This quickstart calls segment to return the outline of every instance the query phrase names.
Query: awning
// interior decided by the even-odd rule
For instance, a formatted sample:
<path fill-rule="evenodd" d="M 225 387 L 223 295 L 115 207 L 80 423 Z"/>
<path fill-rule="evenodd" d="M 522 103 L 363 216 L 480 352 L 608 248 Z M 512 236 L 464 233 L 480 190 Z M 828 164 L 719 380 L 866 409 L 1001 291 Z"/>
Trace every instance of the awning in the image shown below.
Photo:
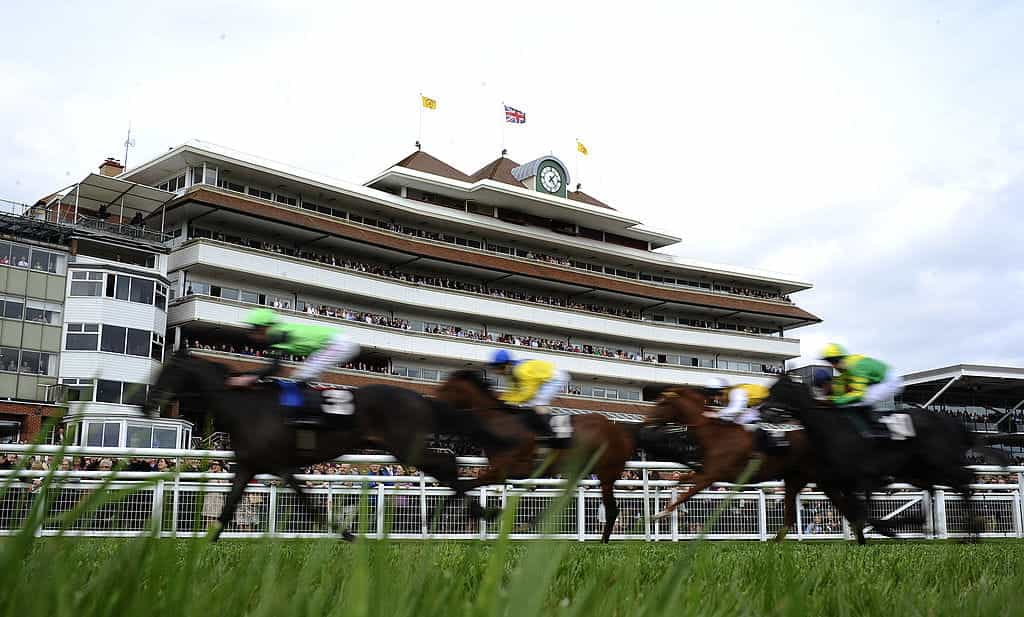
<path fill-rule="evenodd" d="M 62 205 L 74 207 L 77 200 L 78 208 L 94 211 L 99 210 L 101 206 L 107 206 L 110 210 L 119 209 L 123 205 L 125 212 L 141 212 L 145 215 L 157 211 L 166 203 L 177 196 L 173 193 L 149 186 L 94 173 L 90 173 L 79 183 L 69 188 L 60 201 Z"/>

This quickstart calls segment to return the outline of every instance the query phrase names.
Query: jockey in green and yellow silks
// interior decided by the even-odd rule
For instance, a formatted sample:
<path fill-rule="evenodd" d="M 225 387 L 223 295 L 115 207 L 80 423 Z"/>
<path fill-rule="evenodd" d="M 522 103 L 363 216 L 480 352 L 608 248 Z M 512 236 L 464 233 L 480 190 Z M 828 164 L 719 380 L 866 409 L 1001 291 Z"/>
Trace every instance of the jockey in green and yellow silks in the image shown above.
<path fill-rule="evenodd" d="M 831 343 L 826 346 L 821 355 L 823 359 L 830 363 L 840 373 L 832 382 L 832 394 L 829 398 L 836 406 L 862 405 L 872 407 L 900 393 L 903 388 L 902 379 L 885 364 L 875 359 L 860 355 L 851 355 L 840 345 Z"/>

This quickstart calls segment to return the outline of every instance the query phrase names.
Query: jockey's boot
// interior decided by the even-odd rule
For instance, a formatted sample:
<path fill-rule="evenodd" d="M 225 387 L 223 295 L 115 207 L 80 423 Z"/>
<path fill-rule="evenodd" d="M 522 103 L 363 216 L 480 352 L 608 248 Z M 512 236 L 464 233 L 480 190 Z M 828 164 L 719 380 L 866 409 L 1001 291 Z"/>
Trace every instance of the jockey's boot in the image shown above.
<path fill-rule="evenodd" d="M 862 436 L 867 439 L 888 439 L 890 436 L 889 428 L 880 420 L 884 416 L 878 412 L 870 405 L 857 405 L 850 408 L 856 412 L 862 421 L 863 427 L 860 432 Z"/>
<path fill-rule="evenodd" d="M 544 440 L 549 440 L 555 437 L 549 421 L 549 416 L 537 412 L 534 408 L 530 407 L 526 412 L 528 415 L 528 425 L 538 438 Z"/>

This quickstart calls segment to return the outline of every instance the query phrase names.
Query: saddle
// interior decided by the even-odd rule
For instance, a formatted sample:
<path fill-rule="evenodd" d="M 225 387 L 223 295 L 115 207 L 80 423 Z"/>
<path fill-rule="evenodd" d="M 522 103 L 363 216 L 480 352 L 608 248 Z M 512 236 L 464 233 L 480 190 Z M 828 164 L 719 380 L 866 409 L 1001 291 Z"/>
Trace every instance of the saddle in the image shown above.
<path fill-rule="evenodd" d="M 916 432 L 911 415 L 905 410 L 878 410 L 858 408 L 848 408 L 841 411 L 851 420 L 863 439 L 902 441 L 916 436 Z"/>
<path fill-rule="evenodd" d="M 306 387 L 294 381 L 282 379 L 274 379 L 270 383 L 279 390 L 278 401 L 285 413 L 287 425 L 310 429 L 345 430 L 351 429 L 354 423 L 352 417 L 355 411 L 355 401 L 354 390 L 321 384 L 312 384 Z"/>
<path fill-rule="evenodd" d="M 501 410 L 513 415 L 524 424 L 526 428 L 534 434 L 539 446 L 555 449 L 565 449 L 571 446 L 572 426 L 568 415 L 541 414 L 531 407 L 516 407 L 507 405 Z"/>

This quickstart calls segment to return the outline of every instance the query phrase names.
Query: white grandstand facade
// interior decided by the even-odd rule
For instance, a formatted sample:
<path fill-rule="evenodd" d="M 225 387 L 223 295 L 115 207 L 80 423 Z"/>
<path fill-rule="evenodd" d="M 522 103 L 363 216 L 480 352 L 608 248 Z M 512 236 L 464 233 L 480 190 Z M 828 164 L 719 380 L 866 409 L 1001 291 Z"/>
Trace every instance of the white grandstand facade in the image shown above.
<path fill-rule="evenodd" d="M 116 176 L 128 197 L 144 194 L 156 201 L 138 202 L 113 218 L 120 224 L 137 213 L 136 228 L 160 234 L 149 278 L 168 289 L 166 310 L 117 304 L 117 298 L 67 299 L 64 340 L 76 312 L 102 322 L 103 312 L 164 337 L 168 349 L 185 347 L 243 370 L 265 361 L 246 343 L 241 319 L 254 306 L 273 306 L 287 320 L 336 326 L 364 348 L 359 359 L 324 378 L 338 384 L 396 383 L 428 393 L 452 370 L 482 367 L 494 348 L 505 347 L 518 357 L 548 359 L 573 375 L 570 386 L 554 404 L 571 411 L 591 410 L 612 414 L 643 414 L 655 388 L 670 384 L 699 384 L 716 375 L 735 383 L 768 383 L 800 349 L 792 330 L 820 320 L 794 304 L 790 296 L 811 284 L 771 273 L 685 261 L 657 250 L 681 242 L 676 236 L 653 230 L 571 185 L 566 165 L 551 155 L 520 164 L 502 156 L 469 175 L 418 149 L 364 184 L 347 183 L 202 142 L 190 142 Z M 37 217 L 79 221 L 91 214 L 69 188 L 37 204 Z M 65 346 L 61 351 L 61 382 L 88 378 L 107 357 L 92 359 Z M 151 383 L 158 360 L 127 359 L 117 370 L 138 383 Z M 69 270 L 88 270 L 89 260 L 72 257 Z M 86 406 L 82 414 L 101 412 Z"/>

